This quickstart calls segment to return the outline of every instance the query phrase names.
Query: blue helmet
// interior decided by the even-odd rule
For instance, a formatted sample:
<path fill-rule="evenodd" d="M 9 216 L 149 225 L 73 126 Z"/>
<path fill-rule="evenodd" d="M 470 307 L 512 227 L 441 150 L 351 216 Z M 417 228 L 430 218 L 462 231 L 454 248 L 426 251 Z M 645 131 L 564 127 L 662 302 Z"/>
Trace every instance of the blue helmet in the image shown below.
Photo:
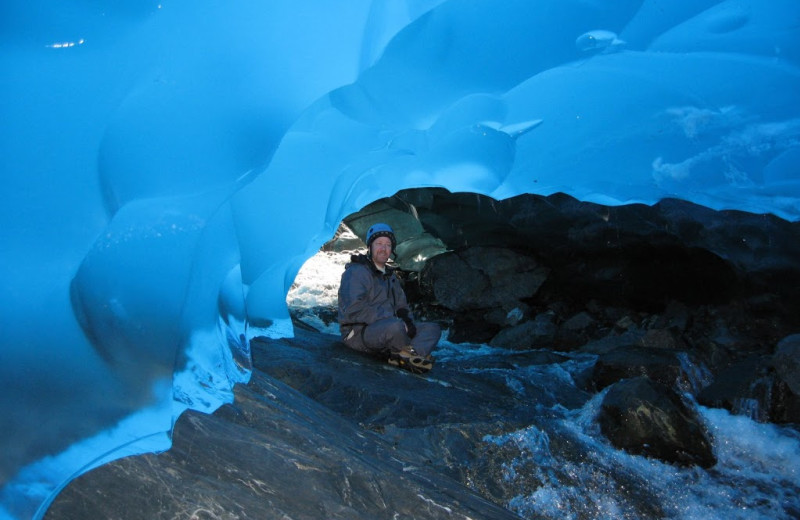
<path fill-rule="evenodd" d="M 396 237 L 391 227 L 384 223 L 376 223 L 368 229 L 366 240 L 368 250 L 370 250 L 372 242 L 379 237 L 384 236 L 390 239 L 392 246 L 392 252 L 394 252 L 396 248 Z"/>

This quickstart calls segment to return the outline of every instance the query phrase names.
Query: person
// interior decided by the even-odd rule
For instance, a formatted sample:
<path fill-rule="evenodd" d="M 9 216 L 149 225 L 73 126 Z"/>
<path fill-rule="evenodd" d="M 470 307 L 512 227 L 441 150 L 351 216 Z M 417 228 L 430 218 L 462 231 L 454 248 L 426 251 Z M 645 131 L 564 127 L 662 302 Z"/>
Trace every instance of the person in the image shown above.
<path fill-rule="evenodd" d="M 433 359 L 431 355 L 441 335 L 441 328 L 434 322 L 415 322 L 413 314 L 409 308 L 406 295 L 392 267 L 387 264 L 396 247 L 396 239 L 392 228 L 384 223 L 377 223 L 368 229 L 366 238 L 367 254 L 351 255 L 351 261 L 345 266 L 338 293 L 338 321 L 343 342 L 350 348 L 385 359 L 391 364 L 416 373 L 428 372 L 433 367 Z"/>

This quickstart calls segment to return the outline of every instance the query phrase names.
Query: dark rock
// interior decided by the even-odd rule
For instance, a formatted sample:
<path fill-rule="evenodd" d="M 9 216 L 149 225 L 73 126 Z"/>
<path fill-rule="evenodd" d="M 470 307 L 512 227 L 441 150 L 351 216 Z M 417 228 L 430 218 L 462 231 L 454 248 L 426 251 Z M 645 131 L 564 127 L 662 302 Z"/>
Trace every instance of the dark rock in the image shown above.
<path fill-rule="evenodd" d="M 597 330 L 597 324 L 590 314 L 584 311 L 582 311 L 565 320 L 558 329 L 555 340 L 555 348 L 562 350 L 572 350 L 589 342 L 594 336 Z"/>
<path fill-rule="evenodd" d="M 777 380 L 772 389 L 771 402 L 771 407 L 769 421 L 777 423 L 787 423 L 796 425 L 800 425 L 800 396 L 793 392 L 785 381 Z"/>
<path fill-rule="evenodd" d="M 693 384 L 689 376 L 684 369 L 684 364 L 678 352 L 668 349 L 649 348 L 630 345 L 615 349 L 599 356 L 592 373 L 592 380 L 596 388 L 600 390 L 623 379 L 644 376 L 656 382 L 672 387 L 691 389 Z"/>
<path fill-rule="evenodd" d="M 452 315 L 448 339 L 453 342 L 487 342 L 503 328 L 516 311 L 523 314 L 527 306 L 522 301 L 533 296 L 546 278 L 548 269 L 539 265 L 535 258 L 505 248 L 476 247 L 439 255 L 427 262 L 419 277 L 420 297 L 435 306 L 447 309 Z"/>
<path fill-rule="evenodd" d="M 644 376 L 615 383 L 603 399 L 598 419 L 602 432 L 614 446 L 630 453 L 656 458 L 663 461 L 683 465 L 697 465 L 706 469 L 716 464 L 710 437 L 697 413 L 681 399 L 679 395 L 669 387 L 652 381 Z"/>
<path fill-rule="evenodd" d="M 491 310 L 483 316 L 486 322 L 506 327 L 513 327 L 524 321 L 530 310 L 527 305 L 520 303 L 509 311 L 501 307 L 491 309 Z"/>
<path fill-rule="evenodd" d="M 800 396 L 800 334 L 795 334 L 785 338 L 778 343 L 775 354 L 772 359 L 772 363 L 777 375 L 789 388 L 796 395 Z"/>
<path fill-rule="evenodd" d="M 712 383 L 701 391 L 697 396 L 698 402 L 706 406 L 726 409 L 736 414 L 746 415 L 755 420 L 763 422 L 769 420 L 770 414 L 773 378 L 770 374 L 768 360 L 763 356 L 753 355 L 734 363 L 728 368 L 716 374 Z"/>
<path fill-rule="evenodd" d="M 631 348 L 640 344 L 640 340 L 644 333 L 634 327 L 629 330 L 625 330 L 621 333 L 613 332 L 601 338 L 592 341 L 580 347 L 579 351 L 589 353 L 601 355 L 606 354 L 615 350 L 623 348 Z"/>
<path fill-rule="evenodd" d="M 642 345 L 648 348 L 681 351 L 688 350 L 688 346 L 679 333 L 671 329 L 650 329 L 645 332 L 640 341 Z"/>
<path fill-rule="evenodd" d="M 529 427 L 544 410 L 559 405 L 571 410 L 583 406 L 591 396 L 570 383 L 559 366 L 550 374 L 549 366 L 571 362 L 569 357 L 547 351 L 498 352 L 478 346 L 473 347 L 482 355 L 469 356 L 470 345 L 460 346 L 458 356 L 439 355 L 430 376 L 422 378 L 392 368 L 350 350 L 338 343 L 320 344 L 318 335 L 296 330 L 296 338 L 277 340 L 259 339 L 252 342 L 253 355 L 256 366 L 361 427 L 391 437 L 391 441 L 413 453 L 423 453 L 435 469 L 476 489 L 494 490 L 490 497 L 500 503 L 512 498 L 511 491 L 493 480 L 512 459 L 487 459 L 485 471 L 475 467 L 473 462 L 484 457 L 484 437 Z M 526 376 L 531 371 L 538 373 L 538 377 Z"/>
<path fill-rule="evenodd" d="M 77 478 L 58 495 L 46 514 L 46 520 L 86 518 L 147 519 L 193 518 L 296 519 L 458 518 L 516 519 L 516 515 L 482 498 L 455 481 L 435 472 L 424 456 L 405 451 L 342 418 L 291 389 L 256 371 L 247 387 L 237 387 L 235 404 L 222 407 L 213 416 L 187 411 L 175 425 L 173 447 L 165 453 L 143 455 L 110 462 Z"/>
<path fill-rule="evenodd" d="M 652 328 L 657 329 L 667 329 L 674 333 L 679 334 L 685 332 L 689 327 L 691 320 L 691 314 L 688 306 L 678 301 L 670 301 L 667 305 L 663 313 L 658 318 Z"/>
<path fill-rule="evenodd" d="M 771 366 L 775 369 L 776 384 L 773 390 L 771 420 L 780 423 L 791 423 L 800 424 L 800 334 L 794 334 L 783 339 L 777 346 L 776 351 L 771 361 Z"/>
<path fill-rule="evenodd" d="M 528 321 L 515 326 L 503 329 L 495 336 L 491 340 L 489 344 L 494 347 L 513 349 L 526 349 L 552 347 L 554 343 L 557 328 L 553 321 L 553 317 L 551 313 L 543 313 L 536 316 L 534 320 Z"/>
<path fill-rule="evenodd" d="M 487 343 L 497 334 L 502 330 L 502 326 L 494 323 L 489 322 L 483 319 L 485 313 L 480 311 L 474 311 L 459 313 L 455 315 L 448 330 L 448 341 L 455 343 Z"/>
<path fill-rule="evenodd" d="M 477 309 L 503 308 L 509 311 L 518 305 L 519 300 L 533 297 L 546 278 L 549 270 L 538 263 L 534 257 L 503 248 L 472 247 L 466 249 L 442 254 L 431 259 L 420 274 L 420 283 L 430 288 L 434 298 L 437 303 L 455 312 Z"/>

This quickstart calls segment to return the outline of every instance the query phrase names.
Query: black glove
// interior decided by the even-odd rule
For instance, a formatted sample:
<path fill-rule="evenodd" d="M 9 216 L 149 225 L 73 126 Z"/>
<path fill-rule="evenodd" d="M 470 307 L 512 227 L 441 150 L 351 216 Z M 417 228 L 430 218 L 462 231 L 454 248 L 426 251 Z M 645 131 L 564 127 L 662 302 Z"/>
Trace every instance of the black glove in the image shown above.
<path fill-rule="evenodd" d="M 407 334 L 409 338 L 413 339 L 417 332 L 416 327 L 410 317 L 408 308 L 402 308 L 397 310 L 396 314 L 399 318 L 403 320 L 406 326 Z"/>

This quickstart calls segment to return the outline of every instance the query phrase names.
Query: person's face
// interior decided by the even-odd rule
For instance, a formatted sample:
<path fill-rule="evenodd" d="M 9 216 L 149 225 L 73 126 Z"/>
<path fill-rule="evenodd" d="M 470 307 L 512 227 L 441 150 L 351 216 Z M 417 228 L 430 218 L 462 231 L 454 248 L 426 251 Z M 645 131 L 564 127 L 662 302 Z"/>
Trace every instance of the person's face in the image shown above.
<path fill-rule="evenodd" d="M 388 237 L 382 236 L 373 241 L 371 247 L 371 255 L 375 263 L 380 266 L 384 265 L 388 260 L 392 252 L 392 245 L 391 241 Z"/>

